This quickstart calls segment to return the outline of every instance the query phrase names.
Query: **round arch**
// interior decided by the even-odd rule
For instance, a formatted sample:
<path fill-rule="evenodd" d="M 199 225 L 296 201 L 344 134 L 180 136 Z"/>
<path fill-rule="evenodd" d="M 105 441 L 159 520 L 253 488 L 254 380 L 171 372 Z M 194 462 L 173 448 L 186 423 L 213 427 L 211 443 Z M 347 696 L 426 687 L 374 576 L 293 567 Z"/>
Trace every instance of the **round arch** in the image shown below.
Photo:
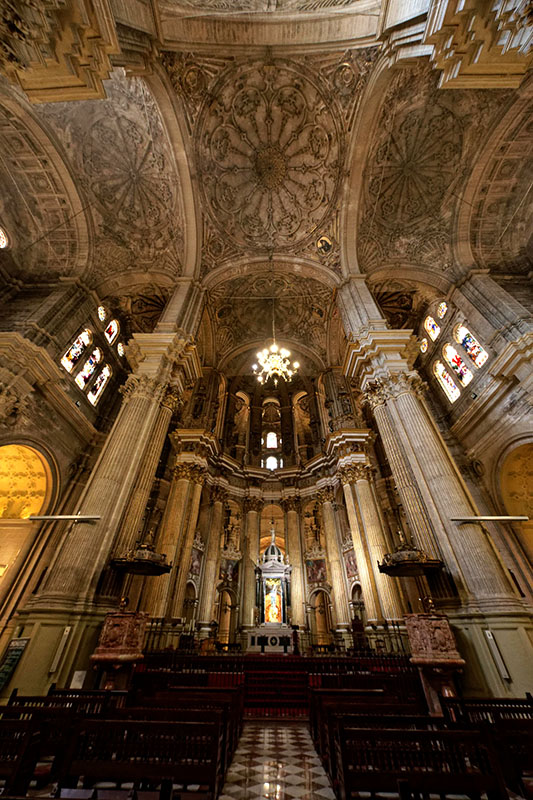
<path fill-rule="evenodd" d="M 9 519 L 26 519 L 31 516 L 40 514 L 49 510 L 55 495 L 57 472 L 52 460 L 39 448 L 32 443 L 23 441 L 0 443 L 0 518 Z"/>

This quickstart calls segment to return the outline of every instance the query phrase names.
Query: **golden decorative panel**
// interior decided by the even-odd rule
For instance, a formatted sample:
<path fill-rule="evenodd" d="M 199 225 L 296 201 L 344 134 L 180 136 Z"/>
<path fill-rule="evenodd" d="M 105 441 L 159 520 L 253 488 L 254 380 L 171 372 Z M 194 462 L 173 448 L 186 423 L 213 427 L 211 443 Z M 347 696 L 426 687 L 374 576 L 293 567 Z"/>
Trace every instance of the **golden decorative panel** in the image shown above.
<path fill-rule="evenodd" d="M 34 450 L 26 446 L 20 445 L 7 445 L 0 447 L 0 518 L 16 518 L 25 519 L 42 511 L 46 501 L 50 484 L 49 477 L 49 470 L 42 456 Z"/>

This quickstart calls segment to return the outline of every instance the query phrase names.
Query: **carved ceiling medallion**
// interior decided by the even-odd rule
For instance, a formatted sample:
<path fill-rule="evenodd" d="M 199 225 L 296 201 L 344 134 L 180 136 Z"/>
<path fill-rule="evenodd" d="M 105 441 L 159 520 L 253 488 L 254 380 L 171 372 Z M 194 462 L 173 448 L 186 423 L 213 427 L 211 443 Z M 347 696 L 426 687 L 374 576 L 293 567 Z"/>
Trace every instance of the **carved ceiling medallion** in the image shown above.
<path fill-rule="evenodd" d="M 234 67 L 223 75 L 212 95 L 218 99 L 206 102 L 201 113 L 198 128 L 198 165 L 205 201 L 215 225 L 239 247 L 289 248 L 312 235 L 328 214 L 337 195 L 341 150 L 335 112 L 317 84 L 289 64 L 273 63 Z"/>

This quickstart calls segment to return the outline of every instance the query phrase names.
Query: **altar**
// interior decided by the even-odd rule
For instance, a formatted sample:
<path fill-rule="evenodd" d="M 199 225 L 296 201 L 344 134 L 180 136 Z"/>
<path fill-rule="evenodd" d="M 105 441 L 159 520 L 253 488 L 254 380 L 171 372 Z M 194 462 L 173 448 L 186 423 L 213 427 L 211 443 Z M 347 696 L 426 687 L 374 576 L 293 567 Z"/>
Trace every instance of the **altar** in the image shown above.
<path fill-rule="evenodd" d="M 254 628 L 248 632 L 247 652 L 260 652 L 280 654 L 293 652 L 293 648 L 292 629 L 287 625 L 278 626 L 269 624 L 265 624 Z"/>

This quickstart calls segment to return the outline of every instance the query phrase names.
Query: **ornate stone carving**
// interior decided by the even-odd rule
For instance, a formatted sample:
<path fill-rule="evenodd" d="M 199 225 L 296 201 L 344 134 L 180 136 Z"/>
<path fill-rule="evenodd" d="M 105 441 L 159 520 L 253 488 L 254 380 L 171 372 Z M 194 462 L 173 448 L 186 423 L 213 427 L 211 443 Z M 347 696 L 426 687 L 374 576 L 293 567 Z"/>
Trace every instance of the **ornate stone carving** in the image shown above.
<path fill-rule="evenodd" d="M 183 403 L 182 399 L 175 387 L 167 387 L 161 400 L 161 405 L 171 410 L 172 413 L 174 413 L 180 408 Z"/>
<path fill-rule="evenodd" d="M 263 13 L 288 10 L 299 11 L 314 11 L 339 7 L 345 7 L 355 4 L 356 0 L 202 0 L 198 2 L 194 0 L 174 0 L 175 7 L 179 8 L 180 6 L 189 10 L 193 8 L 197 11 L 208 11 L 226 12 L 245 11 Z"/>
<path fill-rule="evenodd" d="M 337 195 L 342 157 L 339 128 L 331 96 L 327 100 L 320 82 L 302 74 L 304 67 L 286 62 L 260 63 L 232 66 L 222 74 L 213 89 L 217 97 L 217 103 L 207 102 L 200 115 L 197 130 L 197 169 L 206 205 L 216 226 L 237 245 L 279 249 L 290 247 L 309 237 L 309 230 L 322 226 Z"/>
<path fill-rule="evenodd" d="M 243 503 L 243 509 L 244 513 L 248 513 L 250 511 L 257 513 L 261 513 L 264 506 L 264 501 L 257 497 L 245 497 Z"/>
<path fill-rule="evenodd" d="M 199 465 L 188 463 L 178 463 L 174 468 L 172 472 L 174 480 L 186 480 L 200 485 L 204 485 L 207 475 L 206 469 Z"/>
<path fill-rule="evenodd" d="M 327 502 L 332 503 L 334 500 L 334 488 L 331 486 L 325 486 L 318 491 L 316 495 L 317 502 L 320 504 L 323 504 Z"/>
<path fill-rule="evenodd" d="M 381 378 L 369 384 L 363 395 L 363 402 L 369 404 L 373 410 L 378 406 L 386 404 L 388 400 L 395 398 L 404 393 L 414 393 L 422 396 L 427 389 L 427 385 L 416 372 L 407 373 L 402 372 L 391 375 L 386 378 Z"/>
<path fill-rule="evenodd" d="M 134 294 L 111 295 L 102 299 L 117 308 L 123 320 L 127 320 L 132 333 L 149 333 L 153 331 L 167 303 L 171 293 L 170 288 L 147 285 L 136 290 Z"/>
<path fill-rule="evenodd" d="M 97 648 L 91 658 L 92 662 L 122 663 L 140 660 L 144 657 L 142 653 L 145 629 L 149 614 L 128 612 L 114 612 L 106 615 Z"/>
<path fill-rule="evenodd" d="M 226 490 L 222 487 L 218 485 L 214 485 L 211 489 L 210 496 L 211 503 L 218 503 L 216 502 L 224 503 L 226 502 L 228 495 Z"/>
<path fill-rule="evenodd" d="M 108 77 L 111 67 L 109 55 L 120 51 L 110 6 L 106 0 L 93 3 L 86 0 L 32 0 L 25 2 L 5 0 L 0 15 L 0 68 L 13 82 L 17 82 L 33 101 L 74 100 L 104 97 L 102 80 Z"/>
<path fill-rule="evenodd" d="M 304 560 L 326 559 L 326 554 L 324 548 L 316 541 L 312 546 L 308 548 L 304 554 Z"/>
<path fill-rule="evenodd" d="M 202 552 L 204 552 L 206 546 L 205 543 L 202 538 L 200 531 L 197 530 L 196 529 L 192 547 Z"/>
<path fill-rule="evenodd" d="M 140 376 L 132 373 L 128 378 L 125 384 L 119 388 L 119 392 L 123 395 L 123 406 L 135 398 L 146 398 L 156 400 L 160 398 L 165 390 L 164 386 L 158 379 L 149 377 L 144 375 Z"/>
<path fill-rule="evenodd" d="M 280 504 L 285 513 L 292 511 L 299 513 L 301 506 L 301 501 L 299 497 L 288 497 L 281 500 Z"/>
<path fill-rule="evenodd" d="M 372 479 L 374 471 L 370 465 L 362 464 L 354 464 L 345 466 L 338 470 L 338 474 L 343 484 L 350 484 L 354 483 L 358 480 L 366 480 L 368 481 Z"/>
<path fill-rule="evenodd" d="M 411 663 L 419 665 L 438 665 L 461 666 L 465 663 L 458 652 L 453 634 L 447 616 L 438 614 L 411 614 L 404 616 L 412 652 Z"/>
<path fill-rule="evenodd" d="M 274 263 L 264 267 L 273 275 L 254 274 L 232 279 L 212 290 L 209 296 L 209 301 L 218 324 L 216 346 L 220 356 L 242 343 L 254 339 L 262 341 L 272 335 L 272 302 L 270 298 L 275 297 L 274 309 L 276 330 L 279 337 L 299 341 L 307 345 L 311 344 L 320 354 L 326 355 L 326 343 L 325 324 L 332 302 L 332 291 L 317 280 L 288 275 L 282 265 Z"/>

